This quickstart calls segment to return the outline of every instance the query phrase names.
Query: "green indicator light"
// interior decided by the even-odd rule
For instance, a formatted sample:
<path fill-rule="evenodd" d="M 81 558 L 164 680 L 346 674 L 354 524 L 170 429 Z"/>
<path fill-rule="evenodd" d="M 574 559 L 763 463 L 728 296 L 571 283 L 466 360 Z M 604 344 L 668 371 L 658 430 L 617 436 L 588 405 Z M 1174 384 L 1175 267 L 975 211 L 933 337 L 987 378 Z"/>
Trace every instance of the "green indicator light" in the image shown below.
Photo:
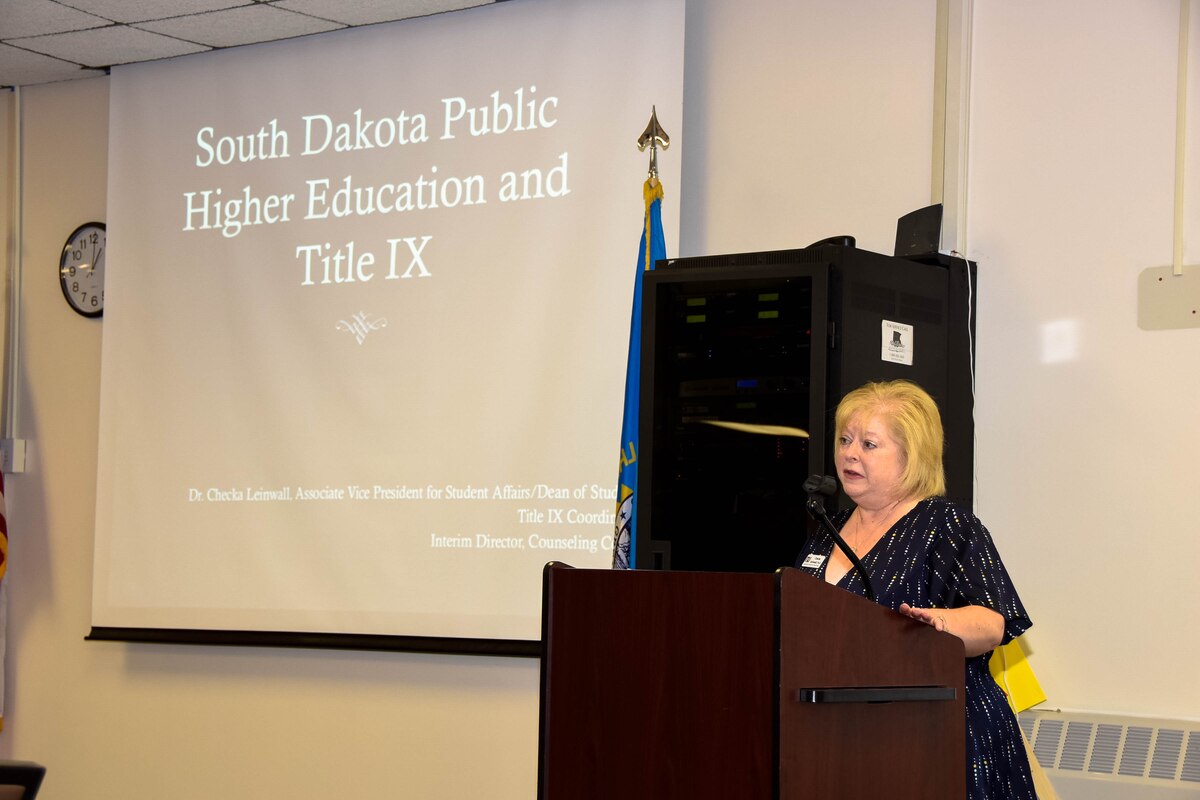
<path fill-rule="evenodd" d="M 758 319 L 773 319 L 778 318 L 779 312 L 775 310 L 771 310 L 769 311 L 762 311 L 758 312 Z"/>
<path fill-rule="evenodd" d="M 693 323 L 701 323 L 706 322 L 706 314 L 697 314 L 695 315 L 688 315 L 686 318 L 686 322 L 690 324 Z"/>

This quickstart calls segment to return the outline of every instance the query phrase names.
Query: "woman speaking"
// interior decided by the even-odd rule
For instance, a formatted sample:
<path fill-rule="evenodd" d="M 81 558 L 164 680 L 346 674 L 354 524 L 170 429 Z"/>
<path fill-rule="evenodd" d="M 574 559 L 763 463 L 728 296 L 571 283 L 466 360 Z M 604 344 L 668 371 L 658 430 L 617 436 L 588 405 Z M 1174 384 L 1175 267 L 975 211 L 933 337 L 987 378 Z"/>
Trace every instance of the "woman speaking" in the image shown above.
<path fill-rule="evenodd" d="M 962 639 L 966 656 L 966 719 L 967 797 L 971 800 L 1036 799 L 1030 768 L 1017 722 L 1003 693 L 989 673 L 988 659 L 992 649 L 1020 635 L 1032 625 L 986 528 L 970 511 L 944 499 L 943 430 L 936 403 L 924 390 L 907 380 L 868 384 L 849 393 L 838 406 L 835 418 L 835 466 L 843 491 L 856 505 L 833 516 L 833 523 L 869 573 L 880 604 Z M 801 570 L 849 591 L 864 595 L 864 583 L 829 534 L 819 529 L 807 542 L 796 563 Z"/>

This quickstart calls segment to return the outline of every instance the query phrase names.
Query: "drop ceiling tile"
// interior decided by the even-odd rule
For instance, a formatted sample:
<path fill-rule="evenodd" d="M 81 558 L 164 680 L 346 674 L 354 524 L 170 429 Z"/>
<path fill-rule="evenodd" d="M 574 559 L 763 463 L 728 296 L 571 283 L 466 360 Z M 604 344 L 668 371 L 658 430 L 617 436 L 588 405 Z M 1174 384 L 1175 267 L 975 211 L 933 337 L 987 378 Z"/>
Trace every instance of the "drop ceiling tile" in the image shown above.
<path fill-rule="evenodd" d="M 137 28 L 215 47 L 229 47 L 264 41 L 264 32 L 269 31 L 269 40 L 282 39 L 344 28 L 342 24 L 318 19 L 264 4 L 257 4 L 223 11 L 191 15 L 138 24 Z"/>
<path fill-rule="evenodd" d="M 69 0 L 72 7 L 119 23 L 133 23 L 250 5 L 253 0 Z"/>
<path fill-rule="evenodd" d="M 209 48 L 150 32 L 122 26 L 12 40 L 12 44 L 47 55 L 95 68 L 170 57 L 205 51 Z"/>
<path fill-rule="evenodd" d="M 64 32 L 103 26 L 110 24 L 109 20 L 94 16 L 48 0 L 23 0 L 17 2 L 3 1 L 3 12 L 0 16 L 0 39 L 10 39 L 20 37 Z"/>
<path fill-rule="evenodd" d="M 0 86 L 15 86 L 24 85 L 32 82 L 43 83 L 104 75 L 103 71 L 97 71 L 84 69 L 75 64 L 48 56 L 0 43 Z"/>
<path fill-rule="evenodd" d="M 266 42 L 348 26 L 367 25 L 474 7 L 498 0 L 0 0 L 0 44 L 12 44 L 13 50 L 0 55 L 0 85 L 29 85 L 60 80 L 65 78 L 94 75 L 82 69 L 79 75 L 61 62 L 85 63 L 96 68 L 172 57 L 208 49 L 207 45 L 228 46 Z M 138 31 L 125 26 L 137 22 Z"/>
<path fill-rule="evenodd" d="M 281 8 L 354 26 L 372 24 L 428 15 L 489 4 L 494 0 L 280 0 L 272 4 Z"/>

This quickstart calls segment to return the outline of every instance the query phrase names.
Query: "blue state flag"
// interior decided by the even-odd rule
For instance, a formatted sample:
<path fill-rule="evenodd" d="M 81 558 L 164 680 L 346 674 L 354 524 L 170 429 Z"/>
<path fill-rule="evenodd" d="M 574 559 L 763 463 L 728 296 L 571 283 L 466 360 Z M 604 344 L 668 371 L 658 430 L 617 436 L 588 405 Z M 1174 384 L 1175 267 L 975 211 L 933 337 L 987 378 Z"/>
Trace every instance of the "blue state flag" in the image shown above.
<path fill-rule="evenodd" d="M 638 485 L 638 439 L 641 333 L 642 272 L 653 269 L 656 261 L 667 258 L 661 218 L 662 184 L 655 177 L 646 181 L 643 188 L 645 210 L 643 230 L 640 242 L 634 288 L 625 389 L 625 398 L 614 532 L 613 569 L 636 569 L 636 508 Z"/>

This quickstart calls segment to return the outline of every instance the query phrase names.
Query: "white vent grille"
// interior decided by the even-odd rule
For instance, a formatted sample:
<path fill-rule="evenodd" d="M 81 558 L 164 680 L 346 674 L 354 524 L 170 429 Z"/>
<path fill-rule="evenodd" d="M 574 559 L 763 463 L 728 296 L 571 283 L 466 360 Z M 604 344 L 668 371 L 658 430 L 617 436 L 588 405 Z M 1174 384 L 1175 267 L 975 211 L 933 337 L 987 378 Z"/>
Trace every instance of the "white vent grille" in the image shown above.
<path fill-rule="evenodd" d="M 1020 724 L 1038 761 L 1065 799 L 1071 794 L 1062 790 L 1061 784 L 1083 781 L 1096 788 L 1096 781 L 1161 788 L 1169 797 L 1200 797 L 1200 721 L 1160 720 L 1065 712 L 1030 710 L 1020 714 Z"/>
<path fill-rule="evenodd" d="M 1079 771 L 1083 769 L 1094 727 L 1088 723 L 1076 721 L 1069 721 L 1067 731 L 1059 761 L 1059 768 Z"/>
<path fill-rule="evenodd" d="M 1092 755 L 1088 768 L 1089 772 L 1108 774 L 1112 774 L 1115 768 L 1122 736 L 1124 729 L 1122 725 L 1102 723 L 1097 725 L 1096 732 L 1092 745 Z"/>
<path fill-rule="evenodd" d="M 1184 757 L 1180 777 L 1181 781 L 1188 781 L 1200 783 L 1200 732 L 1193 730 L 1188 734 L 1188 745 Z"/>
<path fill-rule="evenodd" d="M 1149 777 L 1169 780 L 1173 780 L 1177 777 L 1184 731 L 1175 729 L 1160 728 L 1156 740 L 1156 744 L 1150 766 Z"/>
<path fill-rule="evenodd" d="M 1120 758 L 1118 774 L 1126 776 L 1141 776 L 1145 774 L 1146 761 L 1150 750 L 1151 742 L 1154 733 L 1153 728 L 1141 726 L 1128 726 L 1126 730 L 1124 745 Z"/>

